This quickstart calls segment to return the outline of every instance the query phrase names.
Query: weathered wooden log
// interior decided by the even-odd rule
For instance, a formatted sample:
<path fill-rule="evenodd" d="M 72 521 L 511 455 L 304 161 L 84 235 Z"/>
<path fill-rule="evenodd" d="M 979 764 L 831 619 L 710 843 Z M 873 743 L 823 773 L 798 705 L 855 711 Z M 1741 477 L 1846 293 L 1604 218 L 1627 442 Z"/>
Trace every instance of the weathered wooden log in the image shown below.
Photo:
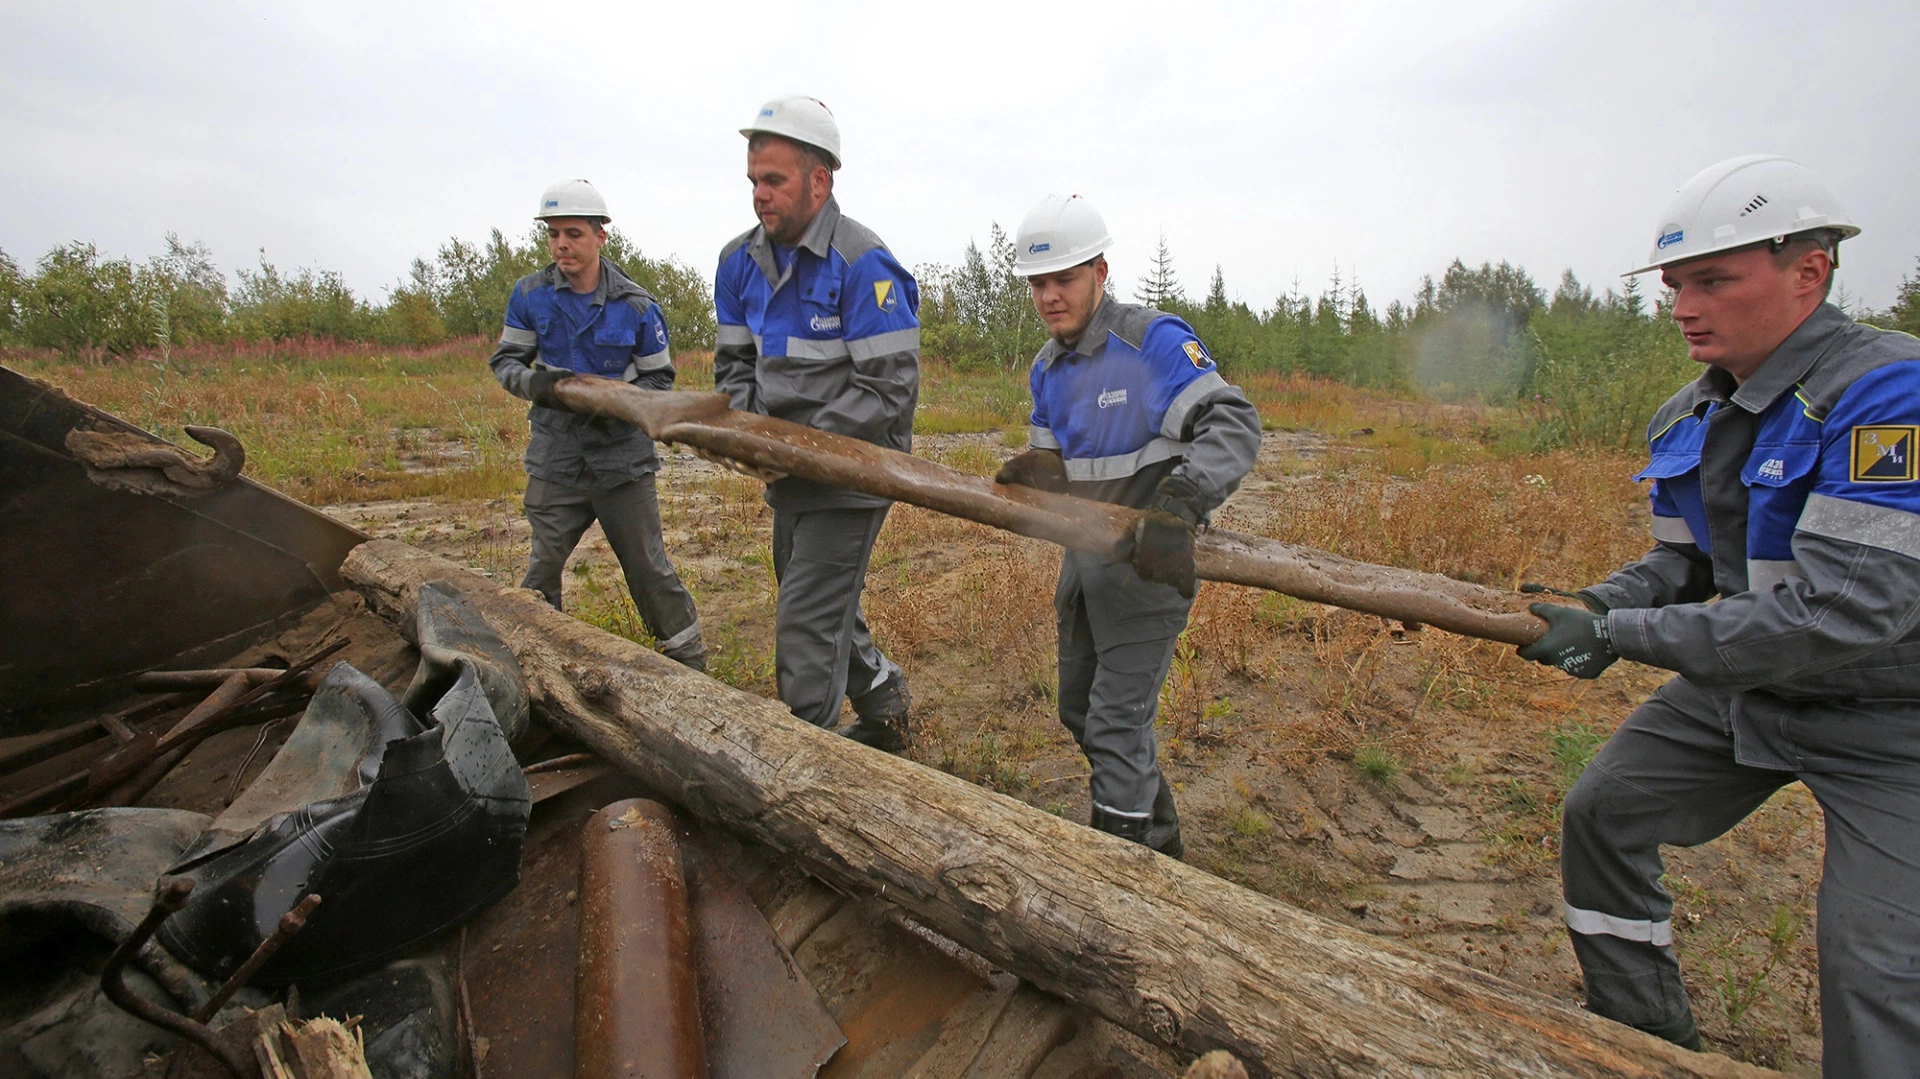
<path fill-rule="evenodd" d="M 396 541 L 374 541 L 357 548 L 341 570 L 379 611 L 408 622 L 421 583 L 445 578 L 464 591 L 511 648 L 529 678 L 534 714 L 702 818 L 798 858 L 820 878 L 852 894 L 877 894 L 995 963 L 1147 1037 L 1193 1052 L 1227 1048 L 1259 1076 L 1756 1076 L 1773 1074 L 1717 1056 L 1701 1055 L 1529 993 L 1496 978 L 1326 920 L 919 764 L 876 752 L 802 723 L 777 702 L 745 694 L 557 612 L 531 591 L 508 589 Z"/>
<path fill-rule="evenodd" d="M 1015 486 L 999 485 L 923 458 L 773 418 L 731 410 L 724 394 L 648 391 L 615 380 L 579 377 L 558 382 L 556 392 L 572 410 L 626 420 L 658 440 L 683 443 L 748 465 L 878 495 L 1080 550 L 1109 552 L 1119 544 L 1138 512 L 1122 507 Z M 1533 643 L 1544 631 L 1544 622 L 1523 611 L 1527 598 L 1424 572 L 1354 561 L 1325 551 L 1213 528 L 1195 538 L 1195 564 L 1200 578 L 1263 588 L 1305 599 L 1515 645 Z"/>

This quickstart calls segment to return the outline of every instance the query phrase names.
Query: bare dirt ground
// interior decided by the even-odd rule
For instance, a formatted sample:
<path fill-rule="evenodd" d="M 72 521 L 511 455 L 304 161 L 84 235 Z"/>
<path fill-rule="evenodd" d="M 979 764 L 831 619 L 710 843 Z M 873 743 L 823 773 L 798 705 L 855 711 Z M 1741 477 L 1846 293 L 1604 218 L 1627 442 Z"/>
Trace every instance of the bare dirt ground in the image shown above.
<path fill-rule="evenodd" d="M 1395 937 L 1574 1004 L 1582 988 L 1559 915 L 1557 802 L 1599 742 L 1665 675 L 1624 662 L 1595 683 L 1578 683 L 1511 656 L 1511 649 L 1211 583 L 1204 588 L 1163 696 L 1159 732 L 1164 765 L 1178 792 L 1190 863 L 1367 931 Z M 909 756 L 1071 818 L 1087 819 L 1086 763 L 1055 719 L 1052 596 L 1057 549 L 904 506 L 894 508 L 876 551 L 865 606 L 882 646 L 908 670 L 921 735 Z M 1796 784 L 1720 841 L 1668 855 L 1680 948 L 1696 1012 L 1711 1048 L 1799 1075 L 1817 1075 L 1820 1052 L 1813 907 L 1822 851 L 1820 809 Z M 699 603 L 716 677 L 771 696 L 773 586 L 760 484 L 666 447 L 661 496 L 669 549 Z M 335 505 L 327 511 L 376 535 L 400 538 L 513 584 L 525 569 L 528 531 L 516 498 L 478 502 L 392 501 Z M 1225 526 L 1273 534 L 1302 507 L 1378 497 L 1324 466 L 1328 439 L 1306 432 L 1269 432 L 1257 470 L 1220 516 Z M 645 640 L 597 525 L 578 549 L 566 582 L 568 611 L 608 629 Z M 999 434 L 920 437 L 915 452 L 982 474 L 1014 451 Z"/>

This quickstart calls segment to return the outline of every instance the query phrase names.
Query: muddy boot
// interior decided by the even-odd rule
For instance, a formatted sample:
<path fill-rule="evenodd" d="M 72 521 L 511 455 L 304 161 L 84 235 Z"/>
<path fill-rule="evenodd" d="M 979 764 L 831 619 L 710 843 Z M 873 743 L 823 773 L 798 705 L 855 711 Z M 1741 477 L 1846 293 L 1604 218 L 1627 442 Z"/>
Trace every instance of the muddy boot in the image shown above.
<path fill-rule="evenodd" d="M 851 700 L 857 717 L 854 721 L 839 728 L 837 733 L 868 746 L 894 754 L 904 749 L 911 743 L 910 697 L 903 672 L 896 667 L 879 686 Z"/>
<path fill-rule="evenodd" d="M 1689 1009 L 1687 1014 L 1676 1020 L 1671 1020 L 1666 1023 L 1640 1027 L 1643 1031 L 1695 1052 L 1702 1052 L 1702 1041 L 1694 1020 Z"/>
<path fill-rule="evenodd" d="M 1154 802 L 1151 821 L 1143 841 L 1151 849 L 1175 859 L 1181 859 L 1185 851 L 1181 836 L 1179 820 L 1170 784 L 1162 774 L 1159 779 L 1159 789 Z"/>

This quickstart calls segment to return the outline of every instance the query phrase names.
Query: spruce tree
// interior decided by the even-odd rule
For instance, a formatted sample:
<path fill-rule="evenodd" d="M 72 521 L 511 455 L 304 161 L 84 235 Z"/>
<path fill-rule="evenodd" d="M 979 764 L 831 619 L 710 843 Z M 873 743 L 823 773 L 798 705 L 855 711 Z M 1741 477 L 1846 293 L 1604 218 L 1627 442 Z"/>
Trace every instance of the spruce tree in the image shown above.
<path fill-rule="evenodd" d="M 1135 296 L 1136 302 L 1150 307 L 1163 308 L 1168 304 L 1180 302 L 1183 297 L 1172 267 L 1172 258 L 1165 234 L 1161 233 L 1159 238 L 1149 272 L 1141 277 Z"/>

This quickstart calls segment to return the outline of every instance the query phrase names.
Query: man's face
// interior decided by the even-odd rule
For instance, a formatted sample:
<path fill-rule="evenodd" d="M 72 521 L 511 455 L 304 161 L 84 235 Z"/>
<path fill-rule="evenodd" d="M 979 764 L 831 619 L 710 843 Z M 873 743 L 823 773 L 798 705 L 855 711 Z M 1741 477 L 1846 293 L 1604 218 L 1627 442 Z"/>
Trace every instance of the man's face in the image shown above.
<path fill-rule="evenodd" d="M 781 246 L 791 246 L 797 243 L 824 202 L 828 179 L 826 168 L 810 165 L 792 142 L 779 138 L 759 138 L 750 143 L 748 177 L 752 185 L 754 211 L 772 241 Z"/>
<path fill-rule="evenodd" d="M 1714 255 L 1668 267 L 1662 272 L 1662 282 L 1675 292 L 1673 317 L 1680 327 L 1693 360 L 1723 368 L 1740 380 L 1752 375 L 1820 302 L 1820 288 L 1832 262 L 1825 251 L 1809 250 L 1783 270 L 1775 257 L 1765 246 Z"/>
<path fill-rule="evenodd" d="M 1035 309 L 1054 338 L 1063 344 L 1077 343 L 1089 324 L 1103 296 L 1109 266 L 1103 257 L 1092 262 L 1052 273 L 1030 276 L 1028 282 Z"/>
<path fill-rule="evenodd" d="M 549 252 L 562 273 L 571 278 L 582 273 L 590 266 L 595 266 L 606 239 L 604 228 L 597 219 L 569 217 L 547 219 Z"/>

